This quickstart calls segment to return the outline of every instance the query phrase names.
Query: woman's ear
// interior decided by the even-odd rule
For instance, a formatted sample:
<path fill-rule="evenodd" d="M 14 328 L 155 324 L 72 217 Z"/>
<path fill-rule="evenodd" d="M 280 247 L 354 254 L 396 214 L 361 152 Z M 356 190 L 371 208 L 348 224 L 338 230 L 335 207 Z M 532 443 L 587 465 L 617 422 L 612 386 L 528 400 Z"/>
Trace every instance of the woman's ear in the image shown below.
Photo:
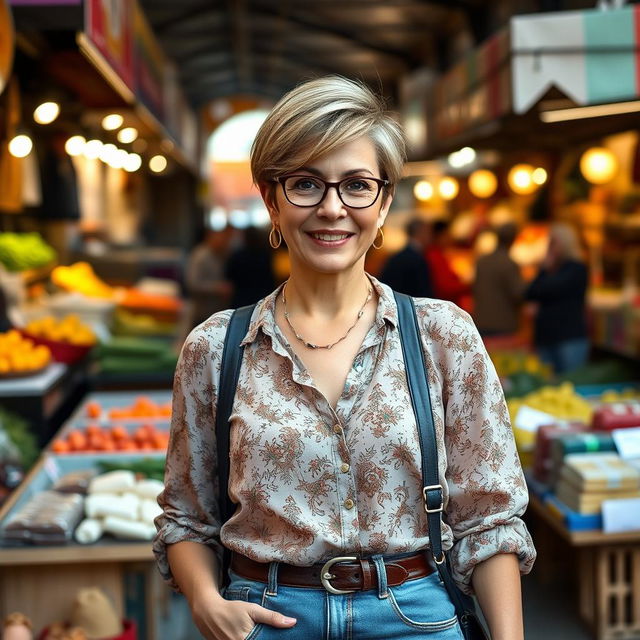
<path fill-rule="evenodd" d="M 379 213 L 379 226 L 383 225 L 385 221 L 391 204 L 393 199 L 393 192 L 389 192 L 385 194 L 383 191 L 384 197 L 382 201 L 381 207 Z"/>
<path fill-rule="evenodd" d="M 269 213 L 270 217 L 273 223 L 277 217 L 278 207 L 277 209 L 276 195 L 276 191 L 273 183 L 260 182 L 258 186 L 262 198 Z"/>

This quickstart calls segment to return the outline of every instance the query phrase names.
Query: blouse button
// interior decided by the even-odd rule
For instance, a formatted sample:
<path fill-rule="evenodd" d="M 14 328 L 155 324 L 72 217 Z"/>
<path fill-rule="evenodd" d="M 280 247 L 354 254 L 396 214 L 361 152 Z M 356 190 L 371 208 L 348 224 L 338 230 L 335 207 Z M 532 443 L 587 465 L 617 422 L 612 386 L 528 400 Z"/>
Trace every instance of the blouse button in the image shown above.
<path fill-rule="evenodd" d="M 342 463 L 340 469 L 342 473 L 347 473 L 350 469 L 350 465 L 347 463 Z"/>
<path fill-rule="evenodd" d="M 354 503 L 353 500 L 349 499 L 346 499 L 344 503 L 344 507 L 349 510 L 350 510 L 354 507 Z"/>
<path fill-rule="evenodd" d="M 333 426 L 333 430 L 335 434 L 341 434 L 342 432 L 342 428 L 340 424 L 336 424 Z"/>

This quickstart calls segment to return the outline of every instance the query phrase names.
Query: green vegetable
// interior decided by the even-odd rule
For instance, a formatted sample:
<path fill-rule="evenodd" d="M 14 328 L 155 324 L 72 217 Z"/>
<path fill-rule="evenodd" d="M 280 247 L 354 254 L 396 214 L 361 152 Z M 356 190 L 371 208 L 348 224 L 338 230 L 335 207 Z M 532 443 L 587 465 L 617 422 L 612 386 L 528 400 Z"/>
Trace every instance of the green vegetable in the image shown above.
<path fill-rule="evenodd" d="M 40 452 L 37 443 L 37 439 L 30 429 L 29 424 L 25 419 L 0 407 L 0 430 L 4 431 L 19 453 L 19 461 L 26 471 L 31 467 L 38 457 Z"/>
<path fill-rule="evenodd" d="M 165 461 L 165 457 L 151 458 L 147 457 L 138 460 L 126 462 L 114 460 L 101 460 L 98 464 L 102 472 L 106 472 L 118 470 L 124 470 L 131 471 L 137 474 L 141 474 L 147 478 L 163 481 L 164 477 Z"/>

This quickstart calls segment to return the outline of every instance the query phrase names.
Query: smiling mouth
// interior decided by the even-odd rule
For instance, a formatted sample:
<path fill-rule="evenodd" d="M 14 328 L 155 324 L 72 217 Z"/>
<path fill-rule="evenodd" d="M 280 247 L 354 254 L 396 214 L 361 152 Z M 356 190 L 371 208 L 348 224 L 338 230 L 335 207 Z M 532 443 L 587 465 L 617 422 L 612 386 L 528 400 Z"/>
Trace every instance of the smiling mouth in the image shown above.
<path fill-rule="evenodd" d="M 346 233 L 341 233 L 337 234 L 329 233 L 318 233 L 310 232 L 309 234 L 312 238 L 323 241 L 328 242 L 336 242 L 341 241 L 349 237 L 354 234 Z"/>

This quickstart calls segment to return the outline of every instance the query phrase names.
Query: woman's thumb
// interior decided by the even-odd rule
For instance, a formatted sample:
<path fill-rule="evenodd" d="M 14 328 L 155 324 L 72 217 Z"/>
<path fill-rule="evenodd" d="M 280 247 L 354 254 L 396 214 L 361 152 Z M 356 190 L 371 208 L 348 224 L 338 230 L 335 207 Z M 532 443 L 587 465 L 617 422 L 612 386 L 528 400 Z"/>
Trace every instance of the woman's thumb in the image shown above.
<path fill-rule="evenodd" d="M 288 617 L 277 612 L 269 610 L 263 607 L 257 605 L 251 610 L 250 614 L 255 623 L 262 623 L 273 627 L 288 628 L 294 626 L 297 621 L 295 618 Z"/>

